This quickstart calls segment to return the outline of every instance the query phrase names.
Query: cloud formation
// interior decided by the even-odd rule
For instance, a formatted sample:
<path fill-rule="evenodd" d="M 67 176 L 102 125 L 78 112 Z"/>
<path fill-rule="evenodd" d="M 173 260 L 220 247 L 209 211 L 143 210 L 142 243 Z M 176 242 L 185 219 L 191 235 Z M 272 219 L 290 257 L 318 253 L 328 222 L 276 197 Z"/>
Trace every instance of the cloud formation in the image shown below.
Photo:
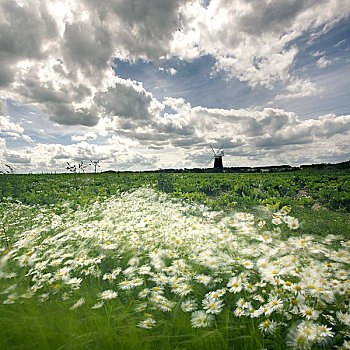
<path fill-rule="evenodd" d="M 314 37 L 327 31 L 339 21 L 349 16 L 350 10 L 350 5 L 343 1 L 339 0 L 306 1 L 302 0 L 278 1 L 238 0 L 237 1 L 215 0 L 210 2 L 208 7 L 203 7 L 200 1 L 188 2 L 183 13 L 183 25 L 180 30 L 174 33 L 174 40 L 172 44 L 172 52 L 176 52 L 181 58 L 190 59 L 207 53 L 215 57 L 217 70 L 224 70 L 229 77 L 247 81 L 250 86 L 255 87 L 260 85 L 271 89 L 277 81 L 287 81 L 290 77 L 290 69 L 299 50 L 293 41 L 307 32 L 312 32 Z"/>
<path fill-rule="evenodd" d="M 300 52 L 300 41 L 311 43 L 350 16 L 350 3 L 342 0 L 235 0 L 147 0 L 50 0 L 5 0 L 0 2 L 0 141 L 2 159 L 20 166 L 34 167 L 44 163 L 61 167 L 68 160 L 76 161 L 96 157 L 109 164 L 122 161 L 125 167 L 135 164 L 151 167 L 165 166 L 175 160 L 166 153 L 168 149 L 179 154 L 178 166 L 197 163 L 207 156 L 208 143 L 220 148 L 223 143 L 227 151 L 227 158 L 245 156 L 252 161 L 278 161 L 287 153 L 293 163 L 312 154 L 318 160 L 317 152 L 306 154 L 301 148 L 307 146 L 320 152 L 320 157 L 332 154 L 346 156 L 342 142 L 349 141 L 349 115 L 326 114 L 305 121 L 302 116 L 278 107 L 287 100 L 295 100 L 313 97 L 323 92 L 311 75 L 300 76 L 303 69 L 293 70 Z M 152 93 L 140 82 L 120 76 L 114 60 L 136 66 L 140 62 L 153 65 L 156 72 L 163 71 L 163 78 L 177 80 L 183 77 L 182 60 L 193 61 L 207 56 L 212 66 L 211 76 L 238 82 L 237 86 L 244 86 L 245 91 L 271 93 L 270 109 L 258 104 L 243 107 L 209 108 L 193 104 L 181 98 L 181 88 L 176 93 L 177 98 L 156 93 L 164 87 L 158 81 L 148 85 L 153 87 Z M 52 121 L 52 131 L 38 124 L 37 131 L 28 134 L 29 115 L 17 116 L 13 108 L 6 108 L 4 101 L 24 106 L 31 105 Z M 311 56 L 313 67 L 327 71 L 338 59 L 315 47 Z M 54 131 L 59 126 L 67 126 L 67 136 Z M 20 142 L 16 150 L 8 148 L 11 140 Z M 344 38 L 332 46 L 340 50 L 344 45 Z M 50 135 L 67 137 L 61 144 Z"/>
<path fill-rule="evenodd" d="M 88 132 L 81 136 L 79 135 L 75 135 L 71 136 L 71 140 L 74 142 L 79 142 L 89 140 L 94 140 L 98 137 L 97 136 L 94 132 Z"/>
<path fill-rule="evenodd" d="M 276 100 L 296 98 L 301 98 L 309 96 L 316 95 L 319 89 L 317 88 L 316 84 L 308 80 L 296 79 L 295 79 L 285 88 L 286 92 L 285 93 L 276 95 L 274 99 Z"/>
<path fill-rule="evenodd" d="M 317 119 L 301 120 L 297 114 L 280 109 L 272 108 L 265 108 L 261 110 L 247 109 L 233 110 L 204 108 L 199 106 L 193 107 L 187 102 L 182 99 L 169 98 L 162 102 L 176 113 L 153 118 L 145 130 L 143 119 L 138 122 L 133 119 L 133 128 L 127 131 L 119 122 L 110 123 L 106 126 L 109 130 L 134 140 L 150 149 L 174 147 L 180 152 L 186 152 L 190 150 L 200 158 L 210 150 L 209 143 L 220 149 L 224 145 L 227 155 L 244 155 L 255 154 L 256 158 L 261 160 L 268 154 L 273 160 L 282 152 L 289 153 L 293 150 L 301 153 L 300 146 L 308 148 L 308 152 L 317 158 L 317 151 L 328 148 L 330 150 L 335 148 L 339 143 L 339 138 L 350 141 L 350 115 L 338 116 L 332 114 L 324 115 Z M 316 148 L 319 143 L 323 144 L 320 150 Z"/>
<path fill-rule="evenodd" d="M 0 70 L 0 87 L 7 96 L 19 102 L 35 104 L 51 116 L 52 120 L 61 124 L 95 126 L 103 113 L 118 115 L 133 113 L 135 120 L 152 112 L 149 99 L 138 85 L 117 81 L 112 68 L 113 57 L 134 62 L 140 59 L 147 61 L 158 61 L 172 56 L 190 60 L 206 54 L 215 57 L 217 71 L 226 71 L 227 77 L 246 81 L 251 87 L 262 86 L 272 88 L 276 82 L 291 79 L 290 70 L 298 50 L 293 41 L 307 31 L 311 31 L 316 35 L 327 30 L 350 14 L 350 5 L 341 0 L 306 1 L 301 0 L 273 1 L 240 0 L 233 2 L 222 0 L 211 0 L 207 6 L 201 0 L 137 0 L 131 1 L 109 0 L 98 2 L 90 0 L 68 1 L 7 1 L 0 3 L 0 59 L 2 63 Z M 310 86 L 285 96 L 291 97 L 310 94 Z M 173 68 L 167 71 L 173 75 L 177 71 Z M 295 80 L 291 84 L 290 89 L 295 89 Z M 327 61 L 318 61 L 323 67 Z"/>

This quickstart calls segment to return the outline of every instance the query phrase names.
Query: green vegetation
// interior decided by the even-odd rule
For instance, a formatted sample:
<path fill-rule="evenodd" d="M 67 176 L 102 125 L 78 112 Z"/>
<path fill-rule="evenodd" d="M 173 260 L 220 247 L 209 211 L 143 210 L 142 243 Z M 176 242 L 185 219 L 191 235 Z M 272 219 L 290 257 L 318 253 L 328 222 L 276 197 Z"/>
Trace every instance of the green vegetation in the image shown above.
<path fill-rule="evenodd" d="M 213 209 L 221 209 L 237 206 L 241 208 L 251 208 L 259 204 L 264 205 L 269 204 L 282 206 L 286 205 L 311 207 L 316 204 L 332 211 L 350 212 L 350 179 L 349 172 L 340 171 L 336 172 L 303 172 L 254 174 L 216 173 L 165 173 L 159 172 L 129 173 L 89 174 L 26 175 L 0 175 L 0 198 L 10 197 L 25 204 L 38 204 L 42 205 L 57 204 L 68 200 L 83 205 L 100 197 L 106 197 L 116 193 L 149 184 L 155 185 L 162 191 L 193 200 L 209 203 Z"/>
<path fill-rule="evenodd" d="M 161 191 L 176 197 L 204 204 L 214 210 L 241 210 L 254 211 L 257 206 L 269 206 L 277 210 L 284 206 L 291 206 L 293 215 L 297 216 L 302 223 L 302 232 L 316 235 L 339 234 L 349 237 L 350 233 L 348 229 L 350 225 L 350 178 L 349 171 L 310 171 L 272 173 L 167 173 L 161 172 L 85 174 L 27 175 L 0 175 L 0 200 L 7 202 L 19 201 L 24 204 L 33 205 L 53 205 L 56 211 L 62 210 L 60 204 L 68 202 L 70 207 L 75 210 L 79 207 L 98 200 L 103 200 L 116 193 L 138 188 L 145 185 L 149 185 Z"/>
<path fill-rule="evenodd" d="M 243 174 L 227 173 L 167 173 L 161 172 L 133 173 L 32 175 L 0 175 L 0 349 L 253 349 L 309 349 L 341 348 L 349 345 L 350 235 L 350 186 L 349 173 L 345 171 Z"/>

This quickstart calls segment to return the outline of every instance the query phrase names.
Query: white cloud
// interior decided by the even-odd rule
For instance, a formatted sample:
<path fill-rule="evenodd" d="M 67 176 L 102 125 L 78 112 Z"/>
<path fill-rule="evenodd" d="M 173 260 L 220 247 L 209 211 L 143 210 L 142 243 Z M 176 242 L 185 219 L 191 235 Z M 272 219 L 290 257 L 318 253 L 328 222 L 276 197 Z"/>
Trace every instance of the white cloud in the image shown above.
<path fill-rule="evenodd" d="M 308 80 L 296 79 L 295 80 L 291 82 L 291 84 L 286 87 L 287 92 L 283 94 L 279 94 L 275 96 L 275 100 L 287 99 L 300 98 L 316 95 L 319 90 L 315 84 Z"/>
<path fill-rule="evenodd" d="M 29 136 L 27 135 L 22 135 L 22 139 L 26 141 L 26 142 L 30 142 L 31 143 L 35 141 Z"/>
<path fill-rule="evenodd" d="M 228 76 L 245 81 L 252 87 L 260 85 L 270 88 L 278 81 L 286 81 L 291 76 L 289 72 L 298 51 L 291 43 L 307 31 L 312 31 L 318 35 L 325 32 L 350 13 L 350 4 L 341 0 L 305 1 L 299 0 L 266 2 L 253 0 L 249 1 L 239 0 L 232 2 L 224 0 L 212 0 L 207 8 L 201 5 L 201 1 L 189 2 L 183 7 L 181 30 L 174 33 L 174 39 L 172 43 L 172 54 L 184 59 L 192 59 L 208 53 L 216 58 L 216 69 L 226 71 Z"/>
<path fill-rule="evenodd" d="M 97 136 L 94 132 L 88 132 L 83 135 L 75 135 L 71 136 L 71 140 L 74 142 L 77 142 L 91 140 L 96 140 Z"/>
<path fill-rule="evenodd" d="M 314 38 L 325 33 L 350 14 L 350 2 L 341 0 L 296 0 L 274 1 L 248 0 L 212 0 L 204 4 L 202 0 L 106 0 L 102 1 L 88 0 L 25 0 L 0 2 L 0 128 L 2 136 L 32 143 L 30 148 L 7 149 L 6 142 L 1 138 L 2 160 L 11 159 L 22 169 L 49 166 L 62 169 L 66 161 L 77 161 L 91 158 L 103 160 L 108 167 L 119 166 L 155 167 L 176 161 L 173 154 L 179 152 L 180 158 L 176 164 L 188 165 L 204 157 L 208 143 L 213 143 L 219 148 L 224 141 L 228 151 L 227 160 L 246 155 L 249 160 L 274 161 L 287 154 L 295 162 L 300 157 L 314 155 L 317 161 L 317 146 L 321 154 L 345 154 L 339 144 L 349 138 L 349 116 L 325 116 L 304 122 L 298 115 L 279 109 L 228 109 L 193 107 L 186 100 L 169 97 L 160 102 L 141 83 L 115 76 L 113 58 L 136 63 L 140 60 L 159 66 L 169 67 L 164 60 L 170 58 L 190 60 L 209 54 L 215 61 L 213 74 L 223 72 L 226 79 L 237 79 L 248 84 L 251 89 L 272 88 L 281 83 L 287 88 L 276 96 L 275 100 L 303 98 L 318 93 L 318 88 L 310 79 L 293 76 L 292 68 L 299 50 L 295 40 L 304 36 Z M 27 116 L 22 116 L 24 122 L 8 117 L 5 102 L 6 97 L 18 104 L 32 104 L 45 113 L 57 124 L 69 126 L 73 145 L 54 144 L 54 132 L 41 125 L 31 135 L 27 130 Z M 312 56 L 318 58 L 317 64 L 321 69 L 335 62 L 317 50 Z M 116 139 L 110 138 L 104 146 L 86 141 L 106 138 L 115 134 Z M 90 127 L 90 132 L 77 130 L 71 128 L 75 125 Z M 178 74 L 175 68 L 159 68 L 171 75 Z M 48 143 L 37 144 L 32 140 L 38 135 Z M 170 107 L 175 114 L 163 113 Z M 302 148 L 308 146 L 309 153 Z"/>
<path fill-rule="evenodd" d="M 117 96 L 126 93 L 125 89 L 126 85 L 116 81 L 111 66 L 111 60 L 118 49 L 118 55 L 125 51 L 125 58 L 133 59 L 142 58 L 146 59 L 157 58 L 166 53 L 172 33 L 177 27 L 177 10 L 181 1 L 163 1 L 155 0 L 131 4 L 125 1 L 106 1 L 100 4 L 93 1 L 84 0 L 73 2 L 65 1 L 64 6 L 58 1 L 47 2 L 38 0 L 33 0 L 30 4 L 25 2 L 20 6 L 15 2 L 0 3 L 0 29 L 4 34 L 1 39 L 3 69 L 0 73 L 0 86 L 6 86 L 5 95 L 22 103 L 32 103 L 38 105 L 42 110 L 50 115 L 52 120 L 60 124 L 93 126 L 97 124 L 100 117 L 99 106 L 95 105 L 94 98 L 112 88 Z M 140 92 L 136 86 L 129 86 L 129 93 L 134 88 Z M 129 95 L 129 102 L 133 103 Z"/>
<path fill-rule="evenodd" d="M 168 98 L 163 101 L 164 105 L 171 107 L 177 113 L 154 117 L 150 122 L 146 130 L 138 128 L 138 124 L 134 124 L 134 128 L 127 132 L 116 123 L 110 125 L 110 130 L 136 141 L 140 144 L 154 150 L 172 148 L 180 152 L 187 152 L 203 154 L 209 149 L 209 144 L 213 144 L 219 149 L 224 143 L 228 156 L 237 157 L 241 154 L 253 154 L 260 159 L 265 158 L 271 162 L 275 162 L 277 155 L 290 153 L 294 149 L 302 153 L 299 147 L 306 148 L 317 157 L 317 149 L 315 145 L 321 143 L 325 147 L 332 149 L 337 145 L 337 136 L 350 140 L 350 115 L 342 116 L 329 115 L 323 116 L 318 119 L 302 120 L 294 113 L 285 111 L 281 109 L 267 108 L 262 110 L 248 109 L 231 110 L 205 108 L 200 106 L 194 107 L 182 99 Z"/>
<path fill-rule="evenodd" d="M 177 71 L 176 69 L 171 67 L 172 68 L 168 68 L 166 71 L 167 73 L 173 76 L 174 75 L 176 75 Z"/>
<path fill-rule="evenodd" d="M 344 40 L 341 40 L 337 43 L 333 46 L 335 47 L 338 47 L 345 43 L 346 41 L 346 39 L 342 39 Z"/>
<path fill-rule="evenodd" d="M 324 55 L 325 53 L 325 51 L 319 52 L 321 51 L 315 51 L 317 52 L 313 52 L 311 55 L 314 57 L 319 57 Z"/>
<path fill-rule="evenodd" d="M 327 66 L 332 64 L 332 61 L 327 59 L 324 56 L 320 58 L 317 61 L 317 65 L 319 68 L 323 68 L 327 67 Z"/>
<path fill-rule="evenodd" d="M 154 107 L 154 101 L 136 85 L 115 79 L 112 63 L 114 57 L 135 62 L 139 59 L 158 62 L 164 58 L 176 57 L 189 60 L 204 55 L 211 55 L 216 59 L 215 70 L 227 72 L 227 78 L 236 78 L 247 83 L 252 87 L 263 86 L 271 89 L 276 82 L 291 80 L 290 69 L 298 52 L 297 47 L 292 45 L 293 41 L 308 30 L 316 34 L 325 32 L 350 13 L 350 4 L 341 0 L 304 1 L 300 0 L 276 1 L 239 0 L 235 1 L 213 0 L 206 5 L 200 0 L 138 0 L 132 1 L 108 0 L 97 2 L 92 0 L 62 1 L 31 0 L 22 2 L 10 1 L 0 2 L 1 53 L 0 88 L 5 96 L 21 103 L 35 104 L 58 124 L 95 126 L 104 112 L 126 118 L 128 113 L 135 113 L 135 118 L 147 117 L 147 113 L 157 113 L 158 107 Z M 172 75 L 176 74 L 176 68 L 170 68 L 166 71 Z M 128 127 L 131 119 L 122 122 Z M 128 105 L 122 100 L 122 96 L 127 99 Z"/>
<path fill-rule="evenodd" d="M 153 117 L 147 130 L 132 129 L 126 131 L 116 123 L 107 124 L 112 136 L 102 144 L 91 143 L 77 138 L 75 143 L 67 145 L 45 143 L 37 144 L 12 150 L 3 142 L 3 153 L 0 160 L 15 164 L 16 172 L 43 171 L 66 171 L 66 161 L 76 165 L 81 161 L 88 163 L 90 159 L 100 160 L 102 170 L 114 169 L 118 170 L 139 170 L 163 168 L 196 167 L 212 166 L 206 162 L 211 158 L 210 143 L 215 148 L 225 147 L 225 166 L 253 165 L 265 165 L 286 163 L 293 164 L 305 163 L 308 158 L 312 162 L 332 161 L 333 157 L 344 159 L 348 156 L 347 145 L 350 141 L 350 115 L 339 116 L 325 115 L 317 119 L 302 120 L 294 113 L 285 111 L 281 109 L 267 108 L 261 110 L 249 109 L 228 110 L 215 108 L 193 107 L 182 99 L 168 98 L 163 103 L 176 109 L 176 114 Z M 93 134 L 86 133 L 82 135 L 87 139 Z"/>
<path fill-rule="evenodd" d="M 23 127 L 18 124 L 11 122 L 9 116 L 1 116 L 0 114 L 0 132 L 2 132 L 8 134 L 13 133 L 20 134 L 24 132 L 24 131 Z"/>

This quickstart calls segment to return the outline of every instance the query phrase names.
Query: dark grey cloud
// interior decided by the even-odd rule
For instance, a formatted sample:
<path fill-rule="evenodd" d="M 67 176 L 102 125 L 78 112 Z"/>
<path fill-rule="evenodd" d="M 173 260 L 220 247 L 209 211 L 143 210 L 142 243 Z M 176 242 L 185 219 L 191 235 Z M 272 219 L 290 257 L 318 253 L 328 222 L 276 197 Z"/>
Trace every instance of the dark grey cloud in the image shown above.
<path fill-rule="evenodd" d="M 247 123 L 243 123 L 243 128 L 248 136 L 256 136 L 260 135 L 273 134 L 287 126 L 294 126 L 297 124 L 296 117 L 293 113 L 288 113 L 283 110 L 268 108 L 264 109 L 264 113 L 257 113 L 255 118 L 250 112 L 250 116 L 244 120 Z"/>
<path fill-rule="evenodd" d="M 81 21 L 70 24 L 66 22 L 63 39 L 62 48 L 62 62 L 73 70 L 77 69 L 81 70 L 86 76 L 99 79 L 101 78 L 95 75 L 110 68 L 110 60 L 114 50 L 112 39 L 112 34 L 107 26 L 96 24 L 92 19 L 92 22 Z"/>
<path fill-rule="evenodd" d="M 52 104 L 46 103 L 44 111 L 50 114 L 50 119 L 58 124 L 73 125 L 95 126 L 98 122 L 99 118 L 97 109 L 93 106 L 89 108 L 75 108 L 70 104 Z"/>
<path fill-rule="evenodd" d="M 150 0 L 146 1 L 140 0 L 127 1 L 113 0 L 106 0 L 102 2 L 97 2 L 93 0 L 83 0 L 92 13 L 96 14 L 99 19 L 104 25 L 108 25 L 112 30 L 115 38 L 115 49 L 120 52 L 124 51 L 131 58 L 136 58 L 141 57 L 145 59 L 156 60 L 168 54 L 173 32 L 177 30 L 181 25 L 180 20 L 179 7 L 183 4 L 190 1 L 186 0 Z"/>
<path fill-rule="evenodd" d="M 13 70 L 8 60 L 7 62 L 0 57 L 0 61 L 3 63 L 0 66 L 0 88 L 2 87 L 6 87 L 11 83 L 13 82 L 15 74 L 15 70 L 14 69 Z"/>
<path fill-rule="evenodd" d="M 5 1 L 0 2 L 0 59 L 1 63 L 0 76 L 0 86 L 7 86 L 14 81 L 16 69 L 15 63 L 23 59 L 33 59 L 38 60 L 42 59 L 49 54 L 45 49 L 44 44 L 48 41 L 54 40 L 58 33 L 56 23 L 52 17 L 48 12 L 44 2 L 33 1 L 30 5 L 25 3 L 22 7 L 15 1 Z"/>
<path fill-rule="evenodd" d="M 5 1 L 0 4 L 0 56 L 2 64 L 0 70 L 0 86 L 9 86 L 16 81 L 10 93 L 22 103 L 35 103 L 45 112 L 49 114 L 51 119 L 59 124 L 92 126 L 97 124 L 101 113 L 126 118 L 149 120 L 157 111 L 152 96 L 143 89 L 137 88 L 136 84 L 115 83 L 111 66 L 111 60 L 115 52 L 122 49 L 133 57 L 133 51 L 143 52 L 146 59 L 148 55 L 158 58 L 167 51 L 172 32 L 177 23 L 177 12 L 180 1 L 163 1 L 137 2 L 107 1 L 100 5 L 95 2 L 83 1 L 72 4 L 71 12 L 64 18 L 59 14 L 49 14 L 44 1 L 35 0 L 29 5 L 20 6 L 15 1 Z M 133 128 L 135 123 L 125 120 L 120 120 L 120 124 L 127 128 Z"/>
<path fill-rule="evenodd" d="M 29 103 L 34 102 L 44 104 L 68 104 L 71 100 L 70 96 L 72 92 L 65 89 L 56 90 L 54 87 L 54 82 L 50 81 L 46 82 L 42 84 L 38 75 L 38 71 L 34 72 L 30 72 L 33 74 L 27 74 L 22 81 L 23 84 L 17 88 L 17 92 L 20 93 L 23 102 L 27 102 Z"/>
<path fill-rule="evenodd" d="M 275 148 L 279 148 L 283 146 L 290 145 L 298 145 L 311 143 L 313 139 L 309 132 L 307 135 L 302 135 L 293 133 L 292 135 L 270 135 L 257 137 L 253 142 L 254 143 L 256 147 L 268 149 Z"/>
<path fill-rule="evenodd" d="M 127 119 L 129 118 L 133 120 L 150 120 L 152 116 L 150 108 L 153 98 L 151 94 L 146 92 L 141 85 L 137 85 L 129 80 L 120 80 L 112 87 L 109 87 L 107 91 L 97 93 L 95 96 L 94 101 L 97 105 L 102 107 L 106 115 L 115 116 L 119 116 Z"/>
<path fill-rule="evenodd" d="M 171 144 L 176 147 L 187 148 L 193 147 L 195 145 L 205 144 L 206 142 L 205 138 L 203 137 L 199 137 L 194 135 L 190 137 L 178 137 L 174 139 L 171 140 Z"/>
<path fill-rule="evenodd" d="M 113 57 L 134 62 L 138 60 L 157 61 L 174 56 L 189 59 L 206 54 L 212 55 L 216 60 L 216 69 L 228 71 L 230 76 L 246 81 L 252 86 L 264 85 L 271 88 L 276 81 L 290 79 L 289 70 L 297 52 L 297 48 L 284 49 L 291 41 L 308 29 L 336 22 L 350 12 L 350 7 L 337 0 L 333 0 L 330 6 L 326 0 L 318 1 L 287 0 L 262 3 L 256 0 L 236 1 L 214 0 L 209 3 L 191 0 L 106 0 L 102 1 L 84 0 L 69 2 L 34 0 L 20 3 L 5 0 L 0 3 L 0 87 L 7 87 L 3 91 L 21 103 L 33 103 L 49 114 L 54 121 L 61 124 L 95 126 L 101 115 L 119 116 L 119 128 L 130 129 L 152 123 L 151 127 L 167 134 L 190 135 L 200 127 L 200 121 L 193 119 L 187 124 L 168 121 L 164 123 L 157 119 L 161 105 L 146 90 L 125 81 L 116 81 L 111 65 Z M 263 121 L 252 121 L 252 129 L 263 126 Z M 201 129 L 208 129 L 211 122 L 205 119 L 207 124 L 202 124 Z M 321 12 L 323 3 L 328 11 Z"/>
<path fill-rule="evenodd" d="M 30 164 L 31 162 L 31 158 L 20 154 L 8 152 L 5 152 L 4 155 L 5 158 L 8 162 L 16 164 L 16 163 L 21 164 Z"/>
<path fill-rule="evenodd" d="M 308 1 L 302 0 L 294 0 L 274 1 L 268 2 L 256 0 L 248 0 L 247 3 L 250 3 L 253 11 L 242 15 L 239 20 L 239 28 L 249 34 L 258 35 L 268 32 L 279 32 L 284 30 L 289 27 L 300 13 L 304 10 L 311 7 L 316 3 L 323 2 L 319 0 Z"/>
<path fill-rule="evenodd" d="M 295 0 L 273 1 L 243 0 L 214 0 L 207 2 L 192 0 L 83 0 L 71 1 L 51 0 L 12 1 L 0 0 L 0 96 L 24 104 L 34 104 L 57 124 L 66 125 L 73 130 L 65 139 L 74 140 L 74 145 L 61 148 L 61 144 L 47 150 L 48 145 L 30 144 L 37 154 L 45 154 L 46 164 L 52 159 L 57 166 L 69 159 L 77 161 L 94 156 L 106 161 L 153 166 L 159 160 L 137 153 L 144 145 L 155 152 L 169 148 L 186 154 L 193 149 L 200 158 L 203 148 L 210 152 L 209 143 L 219 149 L 223 143 L 228 156 L 244 154 L 251 159 L 277 158 L 287 153 L 297 159 L 296 151 L 305 157 L 303 148 L 318 149 L 338 156 L 349 138 L 350 116 L 329 115 L 304 121 L 297 114 L 274 108 L 218 109 L 192 106 L 184 100 L 167 98 L 161 103 L 138 82 L 117 78 L 110 62 L 115 58 L 137 64 L 138 60 L 160 62 L 165 58 L 173 57 L 189 60 L 208 54 L 216 62 L 214 69 L 226 72 L 225 79 L 234 78 L 245 82 L 252 88 L 275 88 L 277 82 L 285 87 L 285 92 L 274 100 L 315 95 L 320 92 L 316 83 L 292 75 L 293 64 L 298 53 L 298 38 L 308 39 L 325 31 L 350 14 L 350 4 L 342 0 Z M 10 139 L 31 140 L 27 131 L 29 117 L 22 115 L 23 120 L 7 118 L 5 104 L 0 102 L 1 133 Z M 94 145 L 113 133 L 138 149 L 128 156 L 128 143 L 110 140 L 111 150 Z M 28 153 L 7 151 L 7 156 L 19 164 L 30 160 Z M 79 125 L 90 127 L 99 135 L 98 142 L 79 142 L 89 139 L 86 128 L 76 133 Z M 177 79 L 181 73 L 181 63 L 173 66 L 179 71 L 172 79 Z M 162 113 L 166 105 L 175 114 Z M 7 146 L 3 138 L 1 145 L 4 150 Z"/>

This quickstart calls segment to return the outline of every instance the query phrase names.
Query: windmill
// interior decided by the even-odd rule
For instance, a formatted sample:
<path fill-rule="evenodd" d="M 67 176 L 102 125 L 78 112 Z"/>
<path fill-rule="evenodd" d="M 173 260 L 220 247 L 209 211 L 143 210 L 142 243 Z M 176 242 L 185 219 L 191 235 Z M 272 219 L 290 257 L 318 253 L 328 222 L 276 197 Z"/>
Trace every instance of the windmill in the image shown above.
<path fill-rule="evenodd" d="M 224 155 L 224 151 L 222 150 L 223 146 L 217 151 L 215 151 L 213 147 L 210 145 L 211 148 L 214 154 L 213 156 L 208 163 L 214 159 L 214 169 L 218 170 L 219 171 L 223 171 L 223 163 L 222 158 Z"/>
<path fill-rule="evenodd" d="M 96 168 L 99 167 L 100 167 L 99 162 L 99 160 L 95 161 L 90 160 L 90 161 L 89 165 L 93 165 L 95 169 L 95 174 L 96 172 Z"/>

